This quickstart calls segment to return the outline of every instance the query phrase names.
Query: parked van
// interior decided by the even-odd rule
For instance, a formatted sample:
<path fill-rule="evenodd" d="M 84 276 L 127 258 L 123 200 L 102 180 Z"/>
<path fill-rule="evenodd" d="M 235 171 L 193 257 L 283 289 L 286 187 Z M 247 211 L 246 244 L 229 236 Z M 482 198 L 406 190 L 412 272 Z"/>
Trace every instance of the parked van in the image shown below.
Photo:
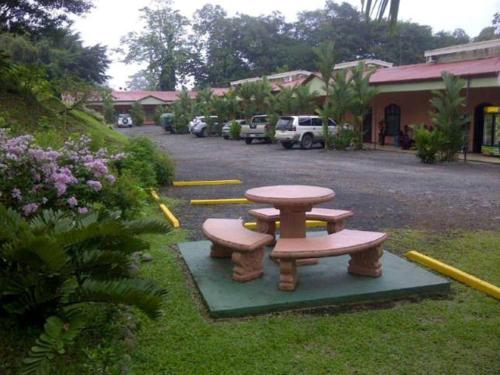
<path fill-rule="evenodd" d="M 272 129 L 272 124 L 269 123 L 268 115 L 258 115 L 252 117 L 250 123 L 242 125 L 241 128 L 240 137 L 244 139 L 246 144 L 251 144 L 254 139 L 264 140 L 270 143 L 271 139 L 268 132 Z"/>
<path fill-rule="evenodd" d="M 281 116 L 276 125 L 275 139 L 279 141 L 284 148 L 288 149 L 292 148 L 294 144 L 300 144 L 302 149 L 310 149 L 314 143 L 319 143 L 324 144 L 323 129 L 323 121 L 319 116 L 311 115 L 301 115 L 297 116 Z M 337 130 L 336 122 L 330 118 L 328 121 L 329 131 L 331 134 L 335 134 Z"/>

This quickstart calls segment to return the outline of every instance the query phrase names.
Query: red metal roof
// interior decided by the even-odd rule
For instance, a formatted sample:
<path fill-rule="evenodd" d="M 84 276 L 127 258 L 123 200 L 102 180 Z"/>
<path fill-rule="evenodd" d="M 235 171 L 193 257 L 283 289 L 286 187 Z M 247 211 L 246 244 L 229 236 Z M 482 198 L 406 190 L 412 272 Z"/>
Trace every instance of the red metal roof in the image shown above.
<path fill-rule="evenodd" d="M 171 102 L 177 100 L 179 95 L 180 91 L 113 91 L 112 95 L 116 100 L 117 102 L 126 101 L 124 102 L 133 101 L 138 101 L 148 97 L 153 97 L 166 102 Z M 221 96 L 225 94 L 229 89 L 227 88 L 212 88 L 211 90 L 215 96 Z M 191 98 L 195 98 L 198 92 L 194 91 L 189 91 L 189 95 Z"/>
<path fill-rule="evenodd" d="M 500 57 L 489 58 L 476 60 L 445 63 L 426 63 L 385 68 L 378 69 L 370 78 L 370 83 L 375 84 L 380 84 L 398 82 L 432 80 L 440 79 L 442 73 L 446 71 L 458 76 L 466 77 L 479 76 L 498 75 L 500 71 Z"/>

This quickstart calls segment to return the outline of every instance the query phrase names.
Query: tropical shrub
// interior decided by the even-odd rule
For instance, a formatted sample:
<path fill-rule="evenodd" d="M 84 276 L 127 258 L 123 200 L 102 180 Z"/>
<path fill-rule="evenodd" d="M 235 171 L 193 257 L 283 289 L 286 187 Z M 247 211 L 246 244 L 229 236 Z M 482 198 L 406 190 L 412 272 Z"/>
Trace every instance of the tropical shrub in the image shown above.
<path fill-rule="evenodd" d="M 332 138 L 332 143 L 334 148 L 338 150 L 345 150 L 353 144 L 353 140 L 354 140 L 356 136 L 353 130 L 352 130 L 348 128 L 342 128 L 338 130 L 338 131 Z"/>
<path fill-rule="evenodd" d="M 433 97 L 430 102 L 434 112 L 430 113 L 435 130 L 436 136 L 439 140 L 439 152 L 440 160 L 445 161 L 452 161 L 456 159 L 464 144 L 464 134 L 466 125 L 469 121 L 468 117 L 464 115 L 466 97 L 461 95 L 461 93 L 465 86 L 465 81 L 456 77 L 448 72 L 443 72 L 442 77 L 445 89 L 441 91 L 433 91 Z"/>
<path fill-rule="evenodd" d="M 132 253 L 148 248 L 148 243 L 138 237 L 145 233 L 165 233 L 169 226 L 163 221 L 146 220 L 134 221 L 124 221 L 117 214 L 101 216 L 94 212 L 77 218 L 59 211 L 47 210 L 40 211 L 27 220 L 14 210 L 0 204 L 0 315 L 24 326 L 44 326 L 43 332 L 24 361 L 26 374 L 51 373 L 50 364 L 55 355 L 62 354 L 88 324 L 92 324 L 94 307 L 130 305 L 137 307 L 151 317 L 158 316 L 165 292 L 149 281 L 135 277 L 130 266 L 133 260 Z"/>
<path fill-rule="evenodd" d="M 134 125 L 137 126 L 141 126 L 144 124 L 145 114 L 141 104 L 135 101 L 131 108 L 130 113 Z"/>
<path fill-rule="evenodd" d="M 103 113 L 105 122 L 109 124 L 114 124 L 115 122 L 115 117 L 116 115 L 113 103 L 113 98 L 111 94 L 112 93 L 105 91 L 107 92 L 103 92 L 102 97 Z"/>
<path fill-rule="evenodd" d="M 161 115 L 168 112 L 167 107 L 162 105 L 156 107 L 154 115 L 154 121 L 155 125 L 160 125 L 160 119 Z"/>
<path fill-rule="evenodd" d="M 76 140 L 68 140 L 62 148 L 57 151 L 49 148 L 45 149 L 35 144 L 32 135 L 25 135 L 9 138 L 5 130 L 0 129 L 0 170 L 2 177 L 0 181 L 0 202 L 14 209 L 27 217 L 32 215 L 42 208 L 66 209 L 83 215 L 100 204 L 112 209 L 109 201 L 103 201 L 104 192 L 111 189 L 116 179 L 111 170 L 111 164 L 122 158 L 122 154 L 111 155 L 104 149 L 94 152 L 89 149 L 90 138 L 83 136 Z"/>
<path fill-rule="evenodd" d="M 425 128 L 425 127 L 421 125 L 419 126 L 411 126 L 414 130 L 415 134 L 415 143 L 417 150 L 417 157 L 424 163 L 428 164 L 432 164 L 436 162 L 436 156 L 440 148 L 440 141 L 438 133 Z"/>
<path fill-rule="evenodd" d="M 117 164 L 120 172 L 126 175 L 135 175 L 142 187 L 153 187 L 159 185 L 170 185 L 173 179 L 175 170 L 174 165 L 168 156 L 164 153 L 149 139 L 145 137 L 135 137 L 130 140 L 129 144 L 125 149 L 126 153 L 126 157 Z"/>
<path fill-rule="evenodd" d="M 240 139 L 241 126 L 238 122 L 234 121 L 232 121 L 230 128 L 230 135 L 231 139 L 235 139 L 236 140 Z"/>
<path fill-rule="evenodd" d="M 189 95 L 189 93 L 185 88 L 178 95 L 179 100 L 173 103 L 172 108 L 174 115 L 174 125 L 175 133 L 180 134 L 184 134 L 188 133 L 188 125 L 192 118 L 193 114 L 193 103 Z"/>

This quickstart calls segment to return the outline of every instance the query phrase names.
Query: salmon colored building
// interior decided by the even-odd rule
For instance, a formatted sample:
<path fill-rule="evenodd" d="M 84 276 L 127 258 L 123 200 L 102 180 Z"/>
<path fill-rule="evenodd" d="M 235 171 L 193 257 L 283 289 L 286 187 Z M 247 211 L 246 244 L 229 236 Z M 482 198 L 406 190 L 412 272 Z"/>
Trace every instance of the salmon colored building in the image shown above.
<path fill-rule="evenodd" d="M 113 102 L 113 106 L 117 114 L 129 114 L 133 104 L 137 102 L 142 105 L 145 115 L 144 125 L 154 125 L 154 117 L 156 109 L 160 106 L 167 106 L 178 100 L 180 92 L 178 91 L 112 91 Z M 96 98 L 96 100 L 88 101 L 88 106 L 99 111 L 102 111 L 102 102 L 100 98 Z M 222 96 L 229 90 L 227 88 L 211 88 L 213 95 Z M 197 91 L 189 91 L 189 95 L 193 100 L 197 95 Z"/>
<path fill-rule="evenodd" d="M 483 142 L 491 142 L 492 135 L 496 142 L 500 142 L 500 116 L 496 116 L 497 127 L 495 136 L 489 133 L 496 130 L 491 128 L 490 119 L 484 109 L 500 106 L 500 40 L 495 40 L 445 48 L 426 52 L 427 63 L 378 69 L 370 78 L 370 83 L 378 88 L 378 93 L 372 102 L 371 113 L 365 121 L 365 141 L 379 142 L 379 122 L 384 121 L 387 133 L 386 144 L 394 144 L 399 131 L 404 129 L 404 125 L 421 124 L 431 125 L 431 119 L 429 114 L 431 110 L 430 101 L 433 90 L 443 89 L 444 85 L 441 78 L 442 72 L 449 72 L 463 79 L 466 84 L 463 94 L 466 99 L 466 111 L 471 119 L 466 133 L 469 152 L 480 152 Z"/>

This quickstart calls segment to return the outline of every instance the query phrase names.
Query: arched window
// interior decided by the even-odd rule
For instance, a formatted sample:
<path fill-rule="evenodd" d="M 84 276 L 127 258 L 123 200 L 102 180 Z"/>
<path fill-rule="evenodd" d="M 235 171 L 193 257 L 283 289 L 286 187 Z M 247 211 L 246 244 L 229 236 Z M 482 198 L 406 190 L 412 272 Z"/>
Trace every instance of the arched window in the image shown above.
<path fill-rule="evenodd" d="M 390 136 L 394 136 L 399 134 L 400 128 L 400 121 L 401 111 L 399 106 L 395 104 L 391 104 L 385 108 L 385 119 L 386 131 L 386 135 Z"/>

